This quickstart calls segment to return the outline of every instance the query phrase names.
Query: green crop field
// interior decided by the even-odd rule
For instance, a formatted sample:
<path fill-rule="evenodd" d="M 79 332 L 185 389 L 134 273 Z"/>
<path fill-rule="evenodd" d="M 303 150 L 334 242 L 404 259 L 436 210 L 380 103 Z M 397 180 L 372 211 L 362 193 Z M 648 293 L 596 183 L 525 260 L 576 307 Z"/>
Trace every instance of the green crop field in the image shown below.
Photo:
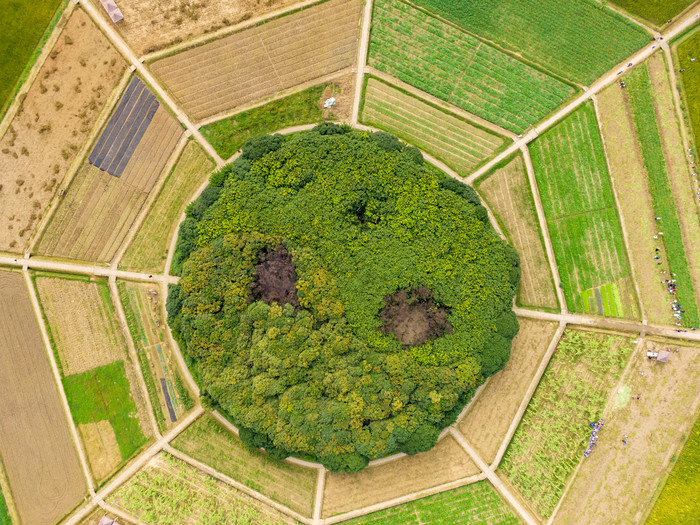
<path fill-rule="evenodd" d="M 0 116 L 4 111 L 5 106 L 24 70 L 41 40 L 62 0 L 17 0 L 1 2 L 2 14 L 0 21 L 0 58 Z"/>
<path fill-rule="evenodd" d="M 4 496 L 0 489 L 0 525 L 12 525 L 7 506 Z"/>
<path fill-rule="evenodd" d="M 693 35 L 688 38 L 678 45 L 677 51 L 678 61 L 678 69 L 685 69 L 684 73 L 679 73 L 679 78 L 683 87 L 686 109 L 689 115 L 696 146 L 700 143 L 700 31 L 696 31 Z M 691 61 L 694 57 L 697 60 Z"/>
<path fill-rule="evenodd" d="M 344 525 L 446 525 L 469 524 L 502 525 L 518 525 L 519 520 L 487 481 L 482 481 L 421 499 L 343 522 Z"/>
<path fill-rule="evenodd" d="M 683 317 L 683 325 L 696 327 L 700 324 L 691 271 L 688 264 L 676 205 L 668 174 L 660 133 L 655 111 L 649 72 L 646 63 L 630 73 L 628 83 L 628 93 L 638 140 L 641 146 L 642 156 L 647 173 L 647 177 L 655 215 L 661 218 L 660 222 L 664 234 L 660 240 L 664 246 L 670 272 L 675 273 L 677 288 L 676 297 L 685 310 Z"/>
<path fill-rule="evenodd" d="M 631 277 L 619 219 L 617 214 L 610 176 L 593 105 L 589 102 L 534 141 L 531 146 L 531 153 L 537 181 L 568 307 L 571 311 L 621 317 L 636 317 L 638 308 Z"/>
<path fill-rule="evenodd" d="M 700 492 L 700 420 L 697 420 L 690 436 L 683 449 L 679 458 L 649 516 L 646 525 L 693 525 L 697 523 L 697 518 L 700 514 L 700 500 L 698 496 Z"/>
<path fill-rule="evenodd" d="M 375 3 L 369 51 L 369 64 L 437 97 L 513 132 L 519 133 L 540 120 L 575 92 L 575 88 L 552 77 L 484 43 L 475 37 L 399 0 L 381 0 Z"/>
<path fill-rule="evenodd" d="M 664 24 L 682 11 L 696 0 L 614 0 L 611 2 L 623 8 L 629 12 L 647 20 L 659 26 Z"/>
<path fill-rule="evenodd" d="M 201 132 L 222 158 L 227 159 L 234 155 L 249 138 L 279 130 L 288 127 L 319 122 L 323 120 L 323 110 L 319 108 L 319 102 L 327 85 L 319 85 L 246 111 L 202 127 Z"/>
<path fill-rule="evenodd" d="M 465 177 L 470 171 L 504 145 L 505 138 L 478 126 L 419 99 L 375 78 L 370 78 L 366 86 L 361 118 L 363 122 L 394 134 L 444 162 Z"/>
<path fill-rule="evenodd" d="M 566 331 L 559 344 L 535 392 L 506 452 L 500 467 L 514 485 L 542 516 L 549 516 L 554 509 L 570 476 L 583 456 L 591 430 L 589 423 L 600 418 L 610 390 L 618 380 L 634 347 L 631 339 L 593 332 Z"/>
<path fill-rule="evenodd" d="M 63 382 L 65 391 L 75 424 L 93 423 L 103 420 L 109 420 L 116 436 L 122 458 L 126 460 L 148 440 L 142 433 L 137 415 L 137 407 L 132 397 L 123 361 L 118 361 L 113 363 L 93 369 L 89 371 L 64 377 Z"/>
<path fill-rule="evenodd" d="M 452 0 L 413 0 L 416 4 L 436 13 L 475 34 L 488 39 L 529 59 L 570 80 L 587 85 L 650 41 L 651 35 L 639 26 L 593 0 L 487 0 L 456 2 Z"/>

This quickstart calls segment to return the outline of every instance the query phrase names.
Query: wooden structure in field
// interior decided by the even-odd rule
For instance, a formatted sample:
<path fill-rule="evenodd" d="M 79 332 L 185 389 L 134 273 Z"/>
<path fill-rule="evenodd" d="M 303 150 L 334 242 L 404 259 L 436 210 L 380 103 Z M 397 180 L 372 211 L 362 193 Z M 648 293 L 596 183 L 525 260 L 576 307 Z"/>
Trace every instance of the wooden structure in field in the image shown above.
<path fill-rule="evenodd" d="M 122 13 L 116 4 L 114 0 L 100 0 L 103 7 L 108 14 L 112 22 L 116 23 L 124 19 L 124 17 Z"/>

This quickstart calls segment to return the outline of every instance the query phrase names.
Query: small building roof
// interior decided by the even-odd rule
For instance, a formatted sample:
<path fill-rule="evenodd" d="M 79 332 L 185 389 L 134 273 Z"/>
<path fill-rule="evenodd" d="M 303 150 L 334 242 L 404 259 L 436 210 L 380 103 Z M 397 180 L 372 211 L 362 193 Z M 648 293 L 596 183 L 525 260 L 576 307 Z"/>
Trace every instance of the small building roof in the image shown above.
<path fill-rule="evenodd" d="M 660 362 L 664 362 L 664 363 L 668 362 L 671 352 L 666 350 L 660 350 L 659 352 L 656 360 Z"/>
<path fill-rule="evenodd" d="M 107 12 L 113 22 L 116 23 L 124 19 L 124 17 L 122 13 L 116 4 L 114 0 L 100 0 L 103 7 Z"/>

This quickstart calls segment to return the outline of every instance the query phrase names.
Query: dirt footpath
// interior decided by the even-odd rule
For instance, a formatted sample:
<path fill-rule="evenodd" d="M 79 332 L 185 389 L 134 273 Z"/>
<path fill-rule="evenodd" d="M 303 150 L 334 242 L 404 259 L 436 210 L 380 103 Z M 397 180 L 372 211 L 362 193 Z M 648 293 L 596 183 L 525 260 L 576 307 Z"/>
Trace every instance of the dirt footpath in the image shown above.
<path fill-rule="evenodd" d="M 0 386 L 0 451 L 18 512 L 23 523 L 34 525 L 53 524 L 80 502 L 88 490 L 73 442 L 23 277 L 18 273 L 0 271 Z"/>

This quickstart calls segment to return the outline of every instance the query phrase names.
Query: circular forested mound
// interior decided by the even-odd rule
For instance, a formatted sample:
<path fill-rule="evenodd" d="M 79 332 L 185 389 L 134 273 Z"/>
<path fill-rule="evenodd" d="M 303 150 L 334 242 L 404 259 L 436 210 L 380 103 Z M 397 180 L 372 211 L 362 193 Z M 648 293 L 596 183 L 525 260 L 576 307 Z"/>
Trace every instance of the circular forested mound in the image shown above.
<path fill-rule="evenodd" d="M 205 396 L 240 427 L 242 439 L 251 446 L 264 447 L 273 458 L 292 454 L 318 460 L 331 470 L 360 470 L 370 460 L 400 451 L 413 453 L 433 447 L 442 428 L 451 423 L 479 384 L 505 365 L 518 324 L 510 308 L 520 274 L 517 255 L 494 231 L 473 189 L 449 178 L 423 162 L 420 152 L 385 133 L 364 133 L 326 124 L 313 131 L 288 137 L 264 136 L 246 143 L 240 158 L 214 175 L 207 190 L 189 209 L 180 231 L 174 268 L 181 268 L 181 283 L 172 289 L 168 299 L 169 322 L 186 349 L 186 356 Z"/>

